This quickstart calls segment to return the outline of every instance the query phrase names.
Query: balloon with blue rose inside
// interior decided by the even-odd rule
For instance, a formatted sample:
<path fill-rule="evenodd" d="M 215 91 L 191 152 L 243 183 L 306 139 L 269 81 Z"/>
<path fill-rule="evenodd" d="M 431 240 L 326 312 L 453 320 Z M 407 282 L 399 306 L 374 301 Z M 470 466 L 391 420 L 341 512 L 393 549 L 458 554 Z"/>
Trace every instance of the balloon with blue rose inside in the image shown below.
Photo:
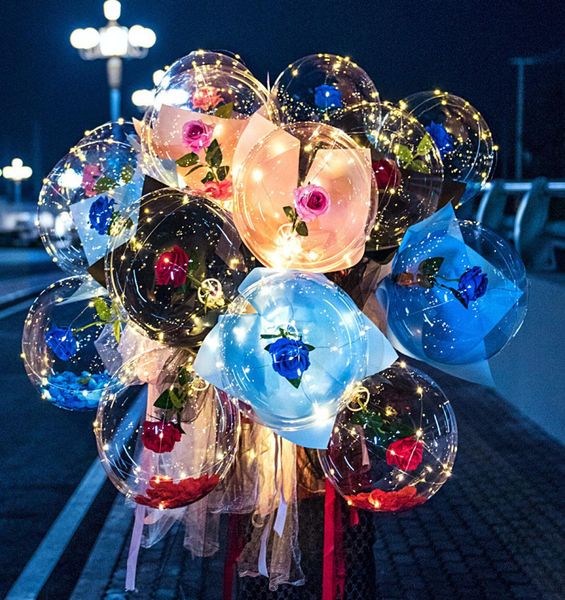
<path fill-rule="evenodd" d="M 43 399 L 60 408 L 82 411 L 96 408 L 104 388 L 109 382 L 111 374 L 120 364 L 118 348 L 123 324 L 120 315 L 108 297 L 106 290 L 87 276 L 74 276 L 56 282 L 44 290 L 32 305 L 25 321 L 22 342 L 22 355 L 29 379 L 38 390 Z"/>
<path fill-rule="evenodd" d="M 135 222 L 126 220 L 124 213 L 137 204 L 141 193 L 143 178 L 138 163 L 140 148 L 132 125 L 125 123 L 109 123 L 90 132 L 59 161 L 44 180 L 38 203 L 38 219 L 41 238 L 47 251 L 59 267 L 67 273 L 73 275 L 86 274 L 89 267 L 105 256 L 109 241 L 120 232 L 122 244 L 133 234 Z"/>
<path fill-rule="evenodd" d="M 251 407 L 257 419 L 286 439 L 306 447 L 325 447 L 340 403 L 357 381 L 390 365 L 397 357 L 389 343 L 376 327 L 341 289 L 322 275 L 293 271 L 278 271 L 259 268 L 253 270 L 239 287 L 240 296 L 235 299 L 203 342 L 194 364 L 195 371 L 205 380 Z"/>
<path fill-rule="evenodd" d="M 446 365 L 465 365 L 482 361 L 496 355 L 518 331 L 524 319 L 527 305 L 527 282 L 525 268 L 516 251 L 498 235 L 476 223 L 457 220 L 452 208 L 448 205 L 431 217 L 409 229 L 392 263 L 392 273 L 381 284 L 376 295 L 387 311 L 389 337 L 397 349 L 421 360 Z"/>

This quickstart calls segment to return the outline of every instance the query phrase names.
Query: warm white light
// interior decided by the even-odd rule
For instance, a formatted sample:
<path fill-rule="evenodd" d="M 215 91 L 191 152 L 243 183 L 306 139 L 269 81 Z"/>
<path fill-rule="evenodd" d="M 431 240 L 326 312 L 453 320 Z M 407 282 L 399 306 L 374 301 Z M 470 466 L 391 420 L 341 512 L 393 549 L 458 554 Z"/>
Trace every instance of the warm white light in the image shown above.
<path fill-rule="evenodd" d="M 15 158 L 11 161 L 11 165 L 4 167 L 2 173 L 5 178 L 10 179 L 16 182 L 20 182 L 31 177 L 32 173 L 33 173 L 31 168 L 27 166 L 24 166 L 23 161 L 19 158 Z"/>
<path fill-rule="evenodd" d="M 129 41 L 130 45 L 137 47 L 146 48 L 151 48 L 156 42 L 156 35 L 152 29 L 143 27 L 139 25 L 135 25 L 130 28 L 129 33 Z"/>
<path fill-rule="evenodd" d="M 153 72 L 152 78 L 154 85 L 157 86 L 159 85 L 165 74 L 165 71 L 162 69 L 160 69 Z"/>
<path fill-rule="evenodd" d="M 154 97 L 154 93 L 152 90 L 144 89 L 140 89 L 133 92 L 131 98 L 132 102 L 136 107 L 143 108 L 150 107 L 153 103 Z"/>
<path fill-rule="evenodd" d="M 103 9 L 105 18 L 110 21 L 116 21 L 120 18 L 121 12 L 121 3 L 117 0 L 107 0 L 104 2 Z"/>
<path fill-rule="evenodd" d="M 128 51 L 128 31 L 126 27 L 122 27 L 118 25 L 111 25 L 100 30 L 100 52 L 105 57 L 118 56 L 116 57 L 126 56 Z"/>

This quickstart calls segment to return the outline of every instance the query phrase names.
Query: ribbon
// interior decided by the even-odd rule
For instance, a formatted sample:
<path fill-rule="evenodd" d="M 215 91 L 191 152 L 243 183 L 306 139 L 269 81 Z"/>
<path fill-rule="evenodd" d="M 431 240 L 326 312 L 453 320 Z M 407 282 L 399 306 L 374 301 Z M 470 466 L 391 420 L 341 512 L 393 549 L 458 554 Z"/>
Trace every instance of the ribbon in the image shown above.
<path fill-rule="evenodd" d="M 134 527 L 133 527 L 127 562 L 126 579 L 126 583 L 125 587 L 126 591 L 135 591 L 136 587 L 136 575 L 138 556 L 140 548 L 145 514 L 145 507 L 141 505 L 137 505 L 135 511 Z"/>
<path fill-rule="evenodd" d="M 346 570 L 343 543 L 343 527 L 341 507 L 334 488 L 326 478 L 325 491 L 324 524 L 323 580 L 322 585 L 322 600 L 330 600 L 343 599 L 345 587 Z"/>

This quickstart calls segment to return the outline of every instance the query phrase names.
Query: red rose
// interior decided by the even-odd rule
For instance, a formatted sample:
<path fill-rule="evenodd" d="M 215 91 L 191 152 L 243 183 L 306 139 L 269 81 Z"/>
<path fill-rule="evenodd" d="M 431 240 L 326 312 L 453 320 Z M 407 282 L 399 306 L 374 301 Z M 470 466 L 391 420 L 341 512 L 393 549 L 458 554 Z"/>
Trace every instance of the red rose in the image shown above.
<path fill-rule="evenodd" d="M 202 498 L 214 489 L 220 480 L 219 475 L 202 475 L 201 477 L 180 479 L 178 483 L 174 483 L 170 478 L 156 476 L 151 478 L 150 485 L 146 490 L 146 496 L 140 495 L 135 496 L 135 501 L 140 504 L 160 509 L 171 509 L 185 506 Z"/>
<path fill-rule="evenodd" d="M 389 445 L 386 452 L 386 461 L 388 465 L 396 466 L 405 471 L 411 471 L 417 468 L 422 461 L 423 453 L 423 442 L 414 437 L 408 437 L 395 441 Z"/>
<path fill-rule="evenodd" d="M 172 422 L 150 421 L 145 420 L 143 424 L 142 439 L 143 445 L 148 449 L 156 453 L 171 452 L 175 444 L 181 440 L 181 432 Z"/>
<path fill-rule="evenodd" d="M 425 502 L 427 498 L 417 495 L 416 487 L 412 486 L 406 486 L 400 490 L 387 492 L 382 490 L 376 489 L 368 493 L 361 493 L 345 497 L 349 505 L 356 508 L 378 512 L 392 512 L 406 510 L 413 508 Z"/>
<path fill-rule="evenodd" d="M 156 285 L 171 285 L 176 288 L 181 286 L 186 282 L 189 258 L 186 252 L 176 244 L 171 251 L 165 252 L 160 255 L 155 265 L 155 269 Z"/>
<path fill-rule="evenodd" d="M 373 171 L 375 175 L 378 190 L 383 191 L 393 188 L 397 188 L 400 184 L 402 180 L 402 176 L 400 170 L 394 160 L 385 158 L 372 162 Z"/>

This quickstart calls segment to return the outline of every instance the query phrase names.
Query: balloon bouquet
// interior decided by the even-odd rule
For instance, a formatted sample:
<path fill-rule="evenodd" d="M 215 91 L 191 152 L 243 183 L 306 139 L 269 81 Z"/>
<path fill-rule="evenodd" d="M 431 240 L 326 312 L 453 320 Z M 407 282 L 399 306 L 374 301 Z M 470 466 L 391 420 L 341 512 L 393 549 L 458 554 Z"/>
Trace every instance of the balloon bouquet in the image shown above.
<path fill-rule="evenodd" d="M 144 546 L 156 542 L 178 518 L 187 524 L 185 545 L 205 557 L 217 541 L 220 513 L 253 514 L 253 528 L 239 559 L 240 574 L 269 576 L 270 586 L 303 581 L 298 545 L 297 487 L 321 465 L 323 475 L 310 480 L 311 491 L 337 490 L 351 508 L 383 513 L 407 510 L 425 503 L 451 475 L 458 440 L 454 410 L 435 381 L 397 357 L 396 351 L 445 369 L 481 364 L 503 348 L 524 320 L 527 290 L 524 267 L 514 250 L 501 238 L 475 223 L 458 221 L 453 208 L 480 193 L 492 172 L 494 153 L 491 133 L 479 112 L 465 100 L 439 90 L 415 94 L 395 104 L 383 101 L 370 77 L 350 59 L 328 54 L 310 55 L 288 66 L 268 91 L 239 60 L 218 52 L 196 51 L 172 64 L 156 90 L 154 102 L 141 121 L 109 123 L 85 134 L 45 179 L 39 202 L 39 224 L 46 249 L 68 276 L 52 285 L 39 296 L 26 317 L 22 354 L 28 374 L 44 400 L 66 410 L 97 410 L 94 429 L 102 464 L 116 488 L 137 506 L 136 519 L 145 524 Z"/>

